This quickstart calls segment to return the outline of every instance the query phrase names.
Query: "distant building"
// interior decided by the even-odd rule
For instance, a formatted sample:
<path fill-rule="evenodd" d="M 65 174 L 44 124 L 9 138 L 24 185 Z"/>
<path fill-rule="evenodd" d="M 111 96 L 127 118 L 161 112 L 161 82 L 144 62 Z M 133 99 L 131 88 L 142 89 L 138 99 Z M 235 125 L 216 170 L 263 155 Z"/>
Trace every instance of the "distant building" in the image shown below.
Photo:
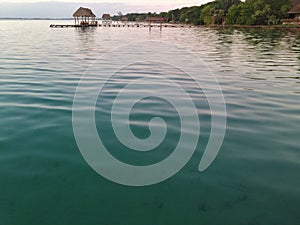
<path fill-rule="evenodd" d="M 92 10 L 88 8 L 81 7 L 75 11 L 73 15 L 75 21 L 75 25 L 88 26 L 95 25 L 95 26 L 97 25 L 96 16 L 92 11 Z"/>
<path fill-rule="evenodd" d="M 139 16 L 135 19 L 136 22 L 140 22 L 144 20 L 141 18 L 143 17 Z"/>
<path fill-rule="evenodd" d="M 292 9 L 288 12 L 288 16 L 289 18 L 283 20 L 283 23 L 286 24 L 296 24 L 300 25 L 300 0 L 292 0 L 292 5 L 293 5 Z"/>
<path fill-rule="evenodd" d="M 105 25 L 111 25 L 112 21 L 112 19 L 110 15 L 111 14 L 103 14 L 102 17 L 102 24 Z"/>
<path fill-rule="evenodd" d="M 103 14 L 102 16 L 102 20 L 111 20 L 111 18 L 110 14 Z"/>
<path fill-rule="evenodd" d="M 289 16 L 290 17 L 298 19 L 300 19 L 300 0 L 294 0 L 293 3 L 293 8 L 288 12 Z"/>
<path fill-rule="evenodd" d="M 121 21 L 124 22 L 128 22 L 129 19 L 125 16 L 121 18 Z"/>

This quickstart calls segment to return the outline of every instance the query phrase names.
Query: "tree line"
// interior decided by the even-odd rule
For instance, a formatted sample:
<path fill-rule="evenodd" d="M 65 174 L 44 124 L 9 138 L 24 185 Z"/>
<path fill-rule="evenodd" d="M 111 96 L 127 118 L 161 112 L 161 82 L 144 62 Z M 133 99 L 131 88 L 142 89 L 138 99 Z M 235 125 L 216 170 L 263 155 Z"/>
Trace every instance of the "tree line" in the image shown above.
<path fill-rule="evenodd" d="M 243 1 L 239 0 L 216 0 L 200 6 L 185 7 L 180 9 L 171 10 L 167 12 L 155 13 L 130 13 L 125 15 L 129 21 L 145 21 L 148 16 L 158 16 L 166 18 L 169 22 L 180 23 L 185 23 L 197 25 L 223 24 L 234 25 L 261 25 L 280 24 L 283 18 L 286 18 L 288 12 L 292 6 L 291 0 L 247 0 Z M 124 16 L 119 13 L 119 15 L 113 17 L 114 20 L 118 20 Z"/>

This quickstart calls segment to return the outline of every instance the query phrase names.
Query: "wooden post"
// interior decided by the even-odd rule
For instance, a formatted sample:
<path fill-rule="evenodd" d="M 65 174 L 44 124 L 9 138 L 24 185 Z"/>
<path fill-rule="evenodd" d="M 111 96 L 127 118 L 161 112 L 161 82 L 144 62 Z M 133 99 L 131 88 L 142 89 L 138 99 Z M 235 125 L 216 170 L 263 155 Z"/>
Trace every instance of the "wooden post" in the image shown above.
<path fill-rule="evenodd" d="M 214 16 L 216 15 L 212 16 L 212 25 L 215 25 L 216 16 Z"/>

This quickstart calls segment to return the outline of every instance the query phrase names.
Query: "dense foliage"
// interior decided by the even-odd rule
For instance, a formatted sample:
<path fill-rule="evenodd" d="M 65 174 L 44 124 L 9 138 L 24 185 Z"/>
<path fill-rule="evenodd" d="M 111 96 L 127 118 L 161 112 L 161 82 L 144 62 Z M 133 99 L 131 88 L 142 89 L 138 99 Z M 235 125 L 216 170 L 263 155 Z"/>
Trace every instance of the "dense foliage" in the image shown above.
<path fill-rule="evenodd" d="M 259 25 L 276 24 L 280 23 L 281 20 L 287 16 L 287 13 L 291 7 L 291 2 L 284 0 L 247 0 L 235 5 L 230 8 L 226 17 L 226 23 L 229 24 L 255 25 Z"/>
<path fill-rule="evenodd" d="M 240 0 L 215 0 L 204 5 L 189 7 L 185 7 L 180 9 L 170 10 L 169 12 L 153 13 L 132 13 L 125 15 L 129 21 L 144 21 L 149 16 L 160 16 L 166 18 L 168 21 L 176 23 L 186 23 L 198 25 L 221 24 L 225 23 L 230 25 L 234 24 L 247 25 L 256 25 L 279 24 L 283 18 L 285 18 L 292 4 L 290 0 L 246 0 L 243 2 Z M 120 15 L 112 17 L 116 20 L 120 19 L 124 15 Z"/>

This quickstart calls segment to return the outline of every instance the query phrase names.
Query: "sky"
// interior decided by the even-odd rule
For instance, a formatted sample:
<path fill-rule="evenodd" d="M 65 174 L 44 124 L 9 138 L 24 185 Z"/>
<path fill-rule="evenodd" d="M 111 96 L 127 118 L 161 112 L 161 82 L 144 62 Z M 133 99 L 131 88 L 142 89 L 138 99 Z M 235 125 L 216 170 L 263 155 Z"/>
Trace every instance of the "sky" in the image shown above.
<path fill-rule="evenodd" d="M 206 3 L 211 0 L 149 0 L 145 1 L 139 0 L 97 0 L 99 1 L 91 0 L 58 0 L 54 1 L 44 0 L 0 0 L 0 18 L 70 18 L 75 10 L 81 6 L 91 8 L 97 17 L 101 17 L 103 13 L 109 13 L 113 15 L 120 11 L 124 14 L 131 12 L 156 12 L 167 11 L 171 9 L 180 8 L 186 6 L 200 5 Z"/>

